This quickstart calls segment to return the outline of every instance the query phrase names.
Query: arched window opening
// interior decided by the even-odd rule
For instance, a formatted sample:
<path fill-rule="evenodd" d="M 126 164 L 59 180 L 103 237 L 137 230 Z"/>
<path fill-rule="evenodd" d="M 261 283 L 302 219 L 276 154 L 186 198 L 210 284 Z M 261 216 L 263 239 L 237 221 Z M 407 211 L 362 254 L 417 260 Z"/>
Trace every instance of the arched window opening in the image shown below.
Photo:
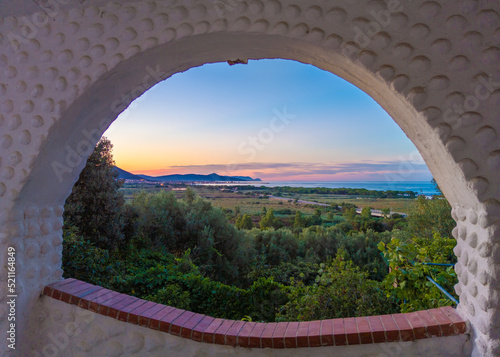
<path fill-rule="evenodd" d="M 219 63 L 202 66 L 174 76 L 152 88 L 127 108 L 100 140 L 66 203 L 63 263 L 66 278 L 72 277 L 144 299 L 220 318 L 266 322 L 285 321 L 304 321 L 408 312 L 455 304 L 440 288 L 456 299 L 453 290 L 457 277 L 451 266 L 456 262 L 453 249 L 451 208 L 437 186 L 431 183 L 432 178 L 418 151 L 384 110 L 366 94 L 350 84 L 313 66 L 285 60 L 261 60 L 248 63 Z"/>

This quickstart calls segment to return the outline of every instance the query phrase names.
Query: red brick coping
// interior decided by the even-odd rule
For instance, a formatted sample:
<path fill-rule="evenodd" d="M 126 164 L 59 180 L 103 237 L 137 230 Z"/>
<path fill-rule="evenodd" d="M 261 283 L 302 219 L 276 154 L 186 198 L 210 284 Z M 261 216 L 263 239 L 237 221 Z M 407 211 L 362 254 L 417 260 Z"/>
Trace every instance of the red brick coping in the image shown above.
<path fill-rule="evenodd" d="M 303 322 L 262 323 L 226 320 L 178 309 L 116 292 L 75 279 L 65 279 L 44 288 L 43 295 L 125 322 L 135 324 L 201 342 L 223 345 L 257 348 L 288 348 L 351 345 L 404 341 L 411 341 L 433 337 L 458 335 L 466 332 L 468 324 L 450 307 L 445 307 L 409 313 Z"/>

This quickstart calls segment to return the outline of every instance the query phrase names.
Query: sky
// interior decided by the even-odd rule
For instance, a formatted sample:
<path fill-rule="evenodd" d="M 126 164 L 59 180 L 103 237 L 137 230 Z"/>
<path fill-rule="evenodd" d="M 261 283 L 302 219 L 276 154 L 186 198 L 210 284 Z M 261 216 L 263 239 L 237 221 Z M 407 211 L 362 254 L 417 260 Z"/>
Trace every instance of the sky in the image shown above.
<path fill-rule="evenodd" d="M 269 181 L 429 181 L 432 177 L 416 148 L 390 116 L 368 95 L 353 85 L 334 75 L 313 66 L 287 60 L 259 60 L 230 66 L 226 63 L 209 64 L 176 74 L 155 86 L 133 102 L 117 119 L 104 134 L 114 145 L 113 154 L 117 166 L 129 172 L 154 176 L 191 173 L 248 176 Z"/>

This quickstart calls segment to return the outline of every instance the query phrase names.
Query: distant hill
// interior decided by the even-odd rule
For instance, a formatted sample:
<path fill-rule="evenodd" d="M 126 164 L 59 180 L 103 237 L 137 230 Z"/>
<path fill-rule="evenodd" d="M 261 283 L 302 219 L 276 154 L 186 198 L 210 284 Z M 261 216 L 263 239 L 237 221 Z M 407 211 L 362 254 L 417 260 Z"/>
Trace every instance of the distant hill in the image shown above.
<path fill-rule="evenodd" d="M 248 176 L 232 176 L 235 178 L 240 179 L 244 181 L 261 181 L 261 179 L 257 178 L 258 179 L 254 179 Z"/>
<path fill-rule="evenodd" d="M 209 182 L 225 182 L 246 181 L 250 181 L 254 182 L 262 180 L 258 178 L 256 179 L 246 176 L 223 176 L 213 173 L 209 175 L 189 174 L 182 175 L 178 174 L 161 176 L 157 177 L 145 175 L 136 175 L 116 167 L 115 168 L 119 175 L 118 177 L 119 179 L 138 180 L 143 180 L 159 182 L 196 182 L 200 181 Z"/>
<path fill-rule="evenodd" d="M 143 178 L 153 181 L 172 182 L 197 182 L 201 181 L 208 182 L 224 182 L 247 181 L 262 181 L 259 179 L 254 179 L 250 177 L 234 176 L 223 176 L 213 173 L 208 175 L 192 174 L 186 174 L 182 175 L 178 174 L 155 177 L 144 175 L 137 175 Z"/>
<path fill-rule="evenodd" d="M 121 169 L 115 166 L 115 169 L 118 173 L 118 178 L 124 180 L 148 180 L 144 178 Z"/>

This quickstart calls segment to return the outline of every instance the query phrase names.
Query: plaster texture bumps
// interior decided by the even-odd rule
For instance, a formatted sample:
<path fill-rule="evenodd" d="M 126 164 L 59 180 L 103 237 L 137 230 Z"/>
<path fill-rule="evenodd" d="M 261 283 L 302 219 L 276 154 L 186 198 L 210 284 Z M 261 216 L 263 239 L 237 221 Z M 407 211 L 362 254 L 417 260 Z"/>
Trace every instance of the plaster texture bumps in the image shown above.
<path fill-rule="evenodd" d="M 0 168 L 0 243 L 2 253 L 11 245 L 17 250 L 17 333 L 20 348 L 34 337 L 27 334 L 36 321 L 31 319 L 43 286 L 61 278 L 61 245 L 62 207 L 93 146 L 109 125 L 124 108 L 151 86 L 175 73 L 209 62 L 280 57 L 309 63 L 343 77 L 369 94 L 389 113 L 416 145 L 452 206 L 457 225 L 454 235 L 458 242 L 455 252 L 459 258 L 456 270 L 459 276 L 460 313 L 472 322 L 474 355 L 500 355 L 500 220 L 500 121 L 500 3 L 485 0 L 441 1 L 413 0 L 321 1 L 317 0 L 181 1 L 55 1 L 17 1 L 15 8 L 7 1 L 0 1 Z M 0 289 L 0 321 L 6 322 L 6 286 L 4 282 Z M 2 283 L 6 278 L 6 253 L 0 259 Z"/>

